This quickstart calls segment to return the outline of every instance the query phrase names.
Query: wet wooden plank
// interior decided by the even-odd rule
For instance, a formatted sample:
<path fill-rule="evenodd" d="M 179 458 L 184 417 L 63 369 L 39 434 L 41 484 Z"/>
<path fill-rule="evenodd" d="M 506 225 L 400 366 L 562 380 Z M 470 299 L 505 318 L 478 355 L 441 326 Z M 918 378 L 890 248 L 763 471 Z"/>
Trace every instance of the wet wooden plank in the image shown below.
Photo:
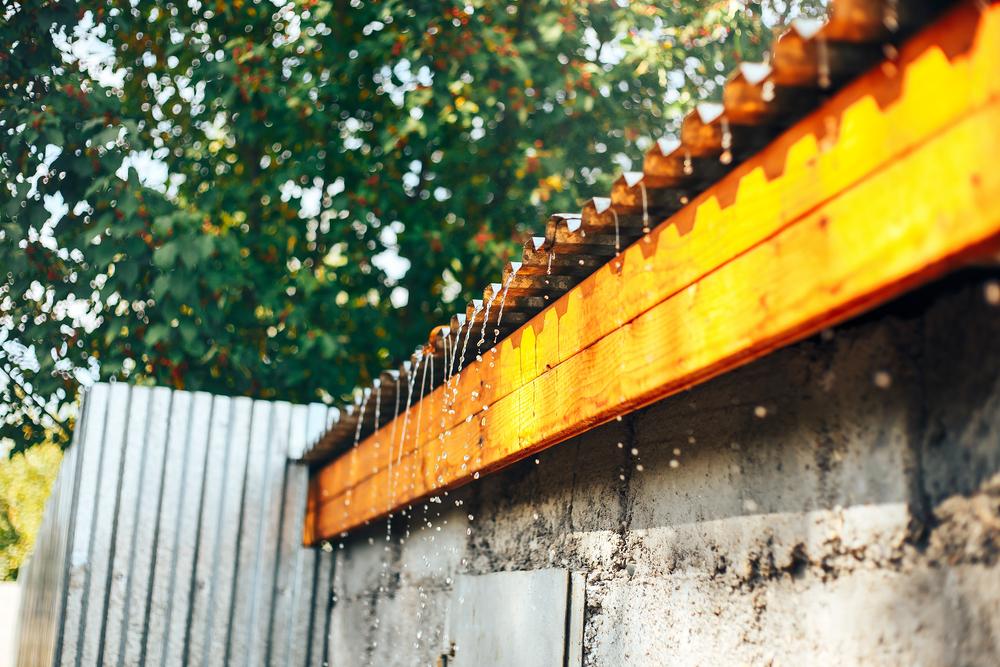
<path fill-rule="evenodd" d="M 468 481 L 470 469 L 485 473 L 605 420 L 733 367 L 761 353 L 814 331 L 822 317 L 796 300 L 770 321 L 783 323 L 784 330 L 743 330 L 731 320 L 748 316 L 756 327 L 760 319 L 737 308 L 733 295 L 755 304 L 766 290 L 819 288 L 819 275 L 789 286 L 799 257 L 809 259 L 812 272 L 837 277 L 846 264 L 870 278 L 863 294 L 832 287 L 837 298 L 812 300 L 824 306 L 829 322 L 880 302 L 906 285 L 936 276 L 942 262 L 974 251 L 995 232 L 989 208 L 965 210 L 990 190 L 981 146 L 1000 147 L 983 114 L 995 114 L 1000 87 L 1000 8 L 961 8 L 905 47 L 898 61 L 863 77 L 621 255 L 621 270 L 600 269 L 510 338 L 491 367 L 464 373 L 457 391 L 461 401 L 475 393 L 488 410 L 429 411 L 445 416 L 436 432 L 415 434 L 401 459 L 418 481 L 390 493 L 389 460 L 378 432 L 320 472 L 314 485 L 315 539 L 329 537 L 439 488 Z M 724 279 L 732 290 L 664 325 L 678 345 L 674 364 L 628 366 L 636 353 L 656 360 L 664 340 L 646 342 L 641 335 L 651 325 L 647 315 L 666 309 Z M 834 243 L 825 226 L 817 229 L 818 214 L 828 227 L 835 222 L 862 240 L 851 245 Z M 746 271 L 744 257 L 763 254 L 786 272 Z M 910 258 L 905 275 L 868 253 L 875 247 L 888 258 Z M 976 223 L 955 231 L 948 222 L 957 210 L 977 216 Z M 884 215 L 893 225 L 878 224 L 870 209 L 885 202 L 896 208 Z M 982 134 L 975 141 L 955 128 L 982 125 Z M 547 327 L 558 327 L 557 354 L 553 355 Z M 711 327 L 725 316 L 732 340 Z M 582 389 L 592 403 L 568 400 Z M 890 192 L 909 192 L 909 199 L 889 199 Z M 948 172 L 947 191 L 934 169 Z M 794 230 L 813 230 L 804 237 L 789 234 Z M 920 215 L 934 209 L 938 218 Z"/>

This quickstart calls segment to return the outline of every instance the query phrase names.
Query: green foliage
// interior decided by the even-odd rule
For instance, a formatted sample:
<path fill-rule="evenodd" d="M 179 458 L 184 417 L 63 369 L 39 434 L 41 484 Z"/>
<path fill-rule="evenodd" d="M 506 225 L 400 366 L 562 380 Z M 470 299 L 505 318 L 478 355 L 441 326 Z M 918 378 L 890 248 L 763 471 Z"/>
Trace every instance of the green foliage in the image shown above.
<path fill-rule="evenodd" d="M 0 457 L 0 581 L 14 580 L 25 559 L 30 553 L 38 530 L 41 524 L 45 504 L 59 468 L 63 452 L 57 444 L 45 443 L 10 458 Z"/>
<path fill-rule="evenodd" d="M 768 40 L 760 4 L 732 2 L 593 3 L 532 0 L 525 2 L 250 2 L 47 2 L 7 8 L 0 38 L 11 54 L 0 57 L 0 180 L 7 182 L 0 222 L 0 324 L 12 337 L 0 355 L 1 433 L 21 450 L 67 419 L 83 369 L 140 382 L 299 401 L 341 398 L 422 342 L 429 329 L 497 276 L 519 239 L 549 212 L 576 208 L 583 197 L 607 193 L 612 177 L 654 139 L 673 129 L 696 97 L 717 95 L 724 75 L 736 61 L 759 59 Z M 148 158 L 123 179 L 115 175 L 139 153 L 166 167 L 163 185 L 150 181 Z M 108 44 L 103 69 L 81 64 L 75 53 Z M 402 278 L 381 261 L 396 254 L 410 264 Z M 50 218 L 45 199 L 66 204 L 66 213 Z M 388 296 L 398 286 L 409 291 L 405 307 Z"/>

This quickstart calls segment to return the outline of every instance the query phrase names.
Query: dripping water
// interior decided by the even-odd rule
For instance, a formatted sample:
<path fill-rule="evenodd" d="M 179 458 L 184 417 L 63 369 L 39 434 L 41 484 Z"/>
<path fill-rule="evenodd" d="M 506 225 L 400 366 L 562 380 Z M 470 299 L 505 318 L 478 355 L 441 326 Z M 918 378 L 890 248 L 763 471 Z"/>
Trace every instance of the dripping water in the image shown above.
<path fill-rule="evenodd" d="M 615 236 L 615 250 L 616 256 L 620 254 L 620 230 L 619 217 L 617 212 L 614 207 L 611 207 L 611 210 L 614 222 Z"/>
<path fill-rule="evenodd" d="M 721 146 L 723 150 L 719 159 L 722 164 L 727 165 L 731 163 L 733 158 L 732 149 L 732 134 L 729 119 L 723 116 L 720 122 L 721 128 Z"/>
<path fill-rule="evenodd" d="M 650 233 L 648 206 L 648 199 L 646 186 L 644 182 L 639 182 L 642 199 L 642 211 L 643 233 L 646 234 Z"/>
<path fill-rule="evenodd" d="M 493 289 L 487 303 L 486 302 L 482 329 L 480 338 L 477 343 L 477 361 L 482 361 L 482 348 L 485 343 L 486 335 L 492 306 L 498 295 L 498 290 Z M 549 265 L 551 270 L 551 257 L 550 255 Z"/>
<path fill-rule="evenodd" d="M 775 82 L 768 80 L 763 85 L 761 91 L 761 99 L 765 102 L 770 102 L 774 101 L 776 95 Z"/>
<path fill-rule="evenodd" d="M 887 0 L 884 7 L 883 23 L 888 31 L 895 32 L 899 30 L 899 23 L 898 0 Z"/>
<path fill-rule="evenodd" d="M 818 85 L 823 89 L 829 88 L 831 84 L 831 77 L 829 51 L 828 43 L 824 35 L 821 33 L 816 36 L 816 43 L 818 63 L 817 64 Z"/>
<path fill-rule="evenodd" d="M 454 391 L 457 399 L 458 386 L 458 382 L 461 376 L 465 357 L 469 341 L 472 335 L 472 331 L 479 313 L 482 312 L 483 307 L 480 301 L 474 308 L 472 316 L 468 318 L 466 333 L 460 352 L 458 363 L 458 371 L 455 377 L 455 382 Z"/>
<path fill-rule="evenodd" d="M 358 419 L 355 431 L 352 449 L 350 467 L 350 478 L 353 479 L 357 455 L 357 451 L 361 436 L 367 403 L 372 393 L 371 390 L 366 388 L 362 393 L 362 397 L 360 402 Z M 347 519 L 348 515 L 348 508 L 351 503 L 353 492 L 353 486 L 346 491 L 344 502 L 344 518 Z"/>
<path fill-rule="evenodd" d="M 505 283 L 502 293 L 500 305 L 497 318 L 496 327 L 494 330 L 494 346 L 498 342 L 501 330 L 500 328 L 506 300 L 510 286 L 521 265 L 520 263 L 511 263 L 512 270 Z"/>

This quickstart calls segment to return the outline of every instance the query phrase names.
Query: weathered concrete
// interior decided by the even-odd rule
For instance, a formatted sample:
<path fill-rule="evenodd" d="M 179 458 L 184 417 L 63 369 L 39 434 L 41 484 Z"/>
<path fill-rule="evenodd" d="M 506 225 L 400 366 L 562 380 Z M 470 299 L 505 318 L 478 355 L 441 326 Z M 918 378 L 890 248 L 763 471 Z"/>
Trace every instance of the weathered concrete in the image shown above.
<path fill-rule="evenodd" d="M 570 441 L 521 464 L 394 518 L 388 543 L 385 523 L 350 537 L 338 552 L 330 640 L 331 664 L 431 664 L 448 649 L 447 626 L 455 575 L 561 567 L 586 575 L 584 665 L 819 664 L 996 665 L 1000 660 L 1000 311 L 983 294 L 989 276 L 968 274 L 920 291 L 884 309 Z"/>

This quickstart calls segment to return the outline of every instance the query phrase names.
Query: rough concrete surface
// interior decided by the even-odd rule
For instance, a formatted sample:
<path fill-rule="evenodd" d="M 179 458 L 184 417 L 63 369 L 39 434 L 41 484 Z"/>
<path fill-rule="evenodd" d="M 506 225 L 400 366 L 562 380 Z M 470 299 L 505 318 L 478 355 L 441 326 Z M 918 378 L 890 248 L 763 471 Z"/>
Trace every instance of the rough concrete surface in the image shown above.
<path fill-rule="evenodd" d="M 455 575 L 560 567 L 583 573 L 586 579 L 584 665 L 997 665 L 1000 659 L 1000 309 L 983 296 L 990 275 L 966 273 L 919 291 L 884 308 L 558 446 L 502 472 L 418 506 L 346 539 L 338 548 L 329 649 L 331 664 L 430 665 L 449 648 L 446 635 Z"/>

